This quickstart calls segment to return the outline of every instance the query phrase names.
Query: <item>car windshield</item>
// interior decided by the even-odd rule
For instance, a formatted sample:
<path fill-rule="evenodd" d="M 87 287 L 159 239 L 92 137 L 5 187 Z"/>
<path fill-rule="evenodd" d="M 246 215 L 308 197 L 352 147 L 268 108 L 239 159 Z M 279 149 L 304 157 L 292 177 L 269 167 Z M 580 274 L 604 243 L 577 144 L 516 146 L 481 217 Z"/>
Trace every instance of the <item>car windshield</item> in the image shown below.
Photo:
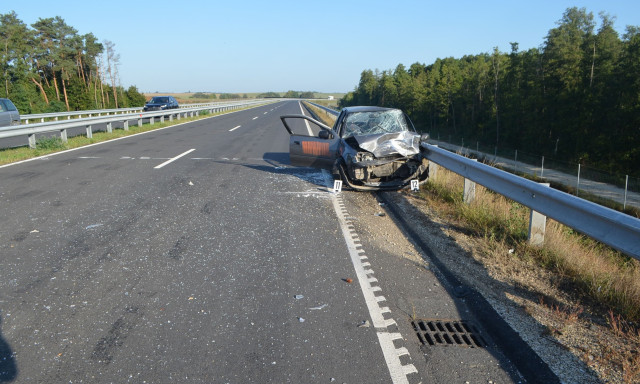
<path fill-rule="evenodd" d="M 382 111 L 356 112 L 351 113 L 346 117 L 343 137 L 380 134 L 401 132 L 409 130 L 408 126 L 403 114 L 400 110 L 386 110 Z"/>
<path fill-rule="evenodd" d="M 165 97 L 153 97 L 150 103 L 167 103 L 169 102 L 169 98 Z"/>

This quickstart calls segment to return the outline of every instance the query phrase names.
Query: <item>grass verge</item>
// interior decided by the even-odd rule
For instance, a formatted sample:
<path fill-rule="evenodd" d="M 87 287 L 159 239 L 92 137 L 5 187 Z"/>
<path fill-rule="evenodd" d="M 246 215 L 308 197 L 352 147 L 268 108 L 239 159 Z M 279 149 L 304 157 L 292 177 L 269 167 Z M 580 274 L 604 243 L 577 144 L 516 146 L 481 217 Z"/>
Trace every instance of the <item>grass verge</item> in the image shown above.
<path fill-rule="evenodd" d="M 543 247 L 530 246 L 527 241 L 528 233 L 529 208 L 507 199 L 480 186 L 476 186 L 476 199 L 470 204 L 465 204 L 462 199 L 463 178 L 445 169 L 439 168 L 437 180 L 431 180 L 423 186 L 422 197 L 429 201 L 439 200 L 440 210 L 462 224 L 466 230 L 483 240 L 487 251 L 508 248 L 513 256 L 545 268 L 571 280 L 584 299 L 606 308 L 610 308 L 627 319 L 636 322 L 640 322 L 640 262 L 578 233 L 572 229 L 550 219 L 547 224 L 545 243 Z"/>
<path fill-rule="evenodd" d="M 309 103 L 310 102 L 303 101 L 303 102 L 307 108 L 311 109 L 322 122 L 328 126 L 331 127 L 333 126 L 337 117 Z"/>

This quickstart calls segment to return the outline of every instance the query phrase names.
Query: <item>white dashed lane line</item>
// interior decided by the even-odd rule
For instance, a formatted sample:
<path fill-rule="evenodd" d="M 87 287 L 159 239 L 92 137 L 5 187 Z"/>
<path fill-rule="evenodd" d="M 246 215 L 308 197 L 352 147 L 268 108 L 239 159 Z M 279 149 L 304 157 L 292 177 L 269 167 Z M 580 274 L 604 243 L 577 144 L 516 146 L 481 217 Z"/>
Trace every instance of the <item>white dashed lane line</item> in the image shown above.
<path fill-rule="evenodd" d="M 258 118 L 258 116 L 257 116 L 252 119 L 253 120 L 259 119 Z"/>
<path fill-rule="evenodd" d="M 239 125 L 231 129 L 229 129 L 229 132 L 231 132 L 241 127 L 241 125 Z"/>

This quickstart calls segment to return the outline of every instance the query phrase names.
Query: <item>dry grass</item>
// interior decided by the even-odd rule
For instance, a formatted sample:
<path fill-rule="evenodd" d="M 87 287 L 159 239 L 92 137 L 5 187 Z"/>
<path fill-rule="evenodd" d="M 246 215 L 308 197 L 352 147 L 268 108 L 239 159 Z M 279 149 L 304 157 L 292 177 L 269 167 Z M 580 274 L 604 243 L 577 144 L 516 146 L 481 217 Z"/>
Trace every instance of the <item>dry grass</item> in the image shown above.
<path fill-rule="evenodd" d="M 311 109 L 322 122 L 328 126 L 331 127 L 333 126 L 337 117 L 305 101 L 303 101 L 303 102 L 307 108 Z"/>
<path fill-rule="evenodd" d="M 640 262 L 586 237 L 555 221 L 548 219 L 544 247 L 534 247 L 527 244 L 529 209 L 476 185 L 476 200 L 469 204 L 462 202 L 463 178 L 440 167 L 436 178 L 425 184 L 420 196 L 445 220 L 454 224 L 456 228 L 476 239 L 477 253 L 484 265 L 521 288 L 531 288 L 534 295 L 540 292 L 550 296 L 540 296 L 538 304 L 530 302 L 524 306 L 525 311 L 539 320 L 546 327 L 543 335 L 575 353 L 606 382 L 629 383 L 640 383 Z"/>
<path fill-rule="evenodd" d="M 462 200 L 463 178 L 440 167 L 437 179 L 427 183 L 425 189 L 425 198 L 430 199 L 436 198 L 447 204 L 440 204 L 441 211 L 463 224 L 467 230 L 484 239 L 486 251 L 498 250 L 504 256 L 503 248 L 510 249 L 513 255 L 523 260 L 535 263 L 557 274 L 562 278 L 570 280 L 583 300 L 603 308 L 611 308 L 616 313 L 631 321 L 640 322 L 640 262 L 581 235 L 569 228 L 552 220 L 548 220 L 544 247 L 538 248 L 527 244 L 529 209 L 492 192 L 480 186 L 476 186 L 476 199 L 470 204 L 465 204 Z"/>

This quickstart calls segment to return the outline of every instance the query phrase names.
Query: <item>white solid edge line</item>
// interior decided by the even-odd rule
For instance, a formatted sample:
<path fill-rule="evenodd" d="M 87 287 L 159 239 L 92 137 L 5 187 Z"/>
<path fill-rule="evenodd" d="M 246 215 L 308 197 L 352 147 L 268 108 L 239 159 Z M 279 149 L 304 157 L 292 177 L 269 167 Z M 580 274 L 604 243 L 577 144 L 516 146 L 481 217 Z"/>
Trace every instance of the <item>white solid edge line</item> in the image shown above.
<path fill-rule="evenodd" d="M 241 127 L 241 125 L 239 125 L 229 130 L 229 132 L 231 132 Z"/>
<path fill-rule="evenodd" d="M 304 121 L 306 125 L 309 135 L 310 136 L 314 136 L 312 131 L 307 120 L 305 119 Z M 300 101 L 298 102 L 299 106 L 303 115 L 307 115 L 305 114 Z"/>
<path fill-rule="evenodd" d="M 393 342 L 393 334 L 385 330 L 387 326 L 384 319 L 383 312 L 378 303 L 376 297 L 361 261 L 357 248 L 351 236 L 344 217 L 341 213 L 340 204 L 336 194 L 332 192 L 332 178 L 327 170 L 322 170 L 325 180 L 327 191 L 330 196 L 344 238 L 347 246 L 352 263 L 372 321 L 372 325 L 376 328 L 376 332 L 381 349 L 393 383 L 396 384 L 409 384 L 407 374 L 417 372 L 416 368 L 411 364 L 403 365 L 398 355 L 397 350 Z"/>
<path fill-rule="evenodd" d="M 194 151 L 195 151 L 195 149 L 191 149 L 177 156 L 170 159 L 159 165 L 153 168 L 155 169 L 159 169 L 172 162 Z"/>

